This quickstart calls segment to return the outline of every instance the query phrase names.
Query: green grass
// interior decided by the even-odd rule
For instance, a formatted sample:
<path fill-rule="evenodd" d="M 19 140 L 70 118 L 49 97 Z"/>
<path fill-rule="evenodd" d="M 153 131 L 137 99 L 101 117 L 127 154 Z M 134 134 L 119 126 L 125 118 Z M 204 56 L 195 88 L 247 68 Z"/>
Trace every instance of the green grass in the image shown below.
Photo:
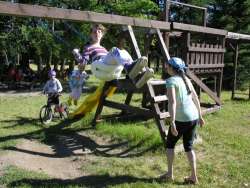
<path fill-rule="evenodd" d="M 93 113 L 78 121 L 72 122 L 64 122 L 56 121 L 46 128 L 42 127 L 38 119 L 39 110 L 46 100 L 45 96 L 36 96 L 30 97 L 0 97 L 0 158 L 9 148 L 13 147 L 23 138 L 36 140 L 43 143 L 53 145 L 59 135 L 78 135 L 82 132 L 89 136 L 89 141 L 96 142 L 99 138 L 111 143 L 124 143 L 119 149 L 122 153 L 109 154 L 99 151 L 86 158 L 81 168 L 86 174 L 85 176 L 71 180 L 65 180 L 55 179 L 43 174 L 32 172 L 12 166 L 7 167 L 3 170 L 3 174 L 0 178 L 0 186 L 16 187 L 117 187 L 129 188 L 134 187 L 189 187 L 182 185 L 183 177 L 189 174 L 189 167 L 187 163 L 186 157 L 183 152 L 177 154 L 175 160 L 175 181 L 171 183 L 169 182 L 160 182 L 156 177 L 166 171 L 166 158 L 164 148 L 154 120 L 143 121 L 123 122 L 112 121 L 100 123 L 95 130 L 89 129 L 91 121 L 93 117 Z M 250 187 L 250 151 L 249 147 L 250 139 L 250 101 L 231 101 L 229 92 L 222 92 L 223 106 L 221 110 L 216 113 L 205 116 L 206 125 L 203 129 L 199 128 L 198 132 L 204 142 L 195 146 L 198 162 L 197 166 L 200 183 L 199 187 Z M 121 93 L 115 95 L 111 100 L 121 101 L 125 101 L 125 96 Z M 132 104 L 137 106 L 140 102 L 140 95 L 136 95 L 133 99 Z M 115 112 L 108 108 L 104 108 L 104 114 L 109 114 Z M 208 98 L 204 95 L 202 99 L 207 102 Z M 96 80 L 91 80 L 92 84 L 97 85 Z M 66 100 L 67 94 L 64 94 L 62 100 Z M 85 93 L 81 100 L 87 95 Z M 103 147 L 108 143 L 103 143 Z"/>

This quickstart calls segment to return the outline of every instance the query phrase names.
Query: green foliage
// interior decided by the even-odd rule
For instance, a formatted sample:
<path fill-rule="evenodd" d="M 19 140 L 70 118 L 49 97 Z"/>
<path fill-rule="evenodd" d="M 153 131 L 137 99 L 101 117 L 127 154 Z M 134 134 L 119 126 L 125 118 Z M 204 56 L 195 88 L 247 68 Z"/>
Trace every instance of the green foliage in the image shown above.
<path fill-rule="evenodd" d="M 232 32 L 250 34 L 250 2 L 247 0 L 237 0 L 225 1 L 215 0 L 214 3 L 211 3 L 212 8 L 212 12 L 209 25 L 215 28 L 225 29 Z M 239 57 L 239 66 L 237 72 L 238 76 L 237 84 L 241 89 L 245 89 L 249 87 L 250 79 L 250 66 L 249 64 L 250 44 L 240 44 Z M 226 66 L 232 63 L 233 58 L 232 54 L 226 53 L 224 58 L 229 60 L 225 62 Z M 231 76 L 232 78 L 232 73 Z"/>

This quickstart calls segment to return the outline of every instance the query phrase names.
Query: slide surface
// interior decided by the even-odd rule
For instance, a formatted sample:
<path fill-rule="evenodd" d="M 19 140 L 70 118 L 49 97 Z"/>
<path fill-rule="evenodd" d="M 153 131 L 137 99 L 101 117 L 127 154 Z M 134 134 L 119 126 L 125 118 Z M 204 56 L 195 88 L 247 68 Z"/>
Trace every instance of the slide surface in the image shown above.
<path fill-rule="evenodd" d="M 70 118 L 78 117 L 83 116 L 90 112 L 95 108 L 96 108 L 99 103 L 99 102 L 101 95 L 103 87 L 105 82 L 101 82 L 97 89 L 96 89 L 94 93 L 90 94 L 86 97 L 82 103 L 74 112 L 70 114 Z M 110 87 L 107 91 L 107 97 L 112 96 L 116 89 L 116 87 Z"/>

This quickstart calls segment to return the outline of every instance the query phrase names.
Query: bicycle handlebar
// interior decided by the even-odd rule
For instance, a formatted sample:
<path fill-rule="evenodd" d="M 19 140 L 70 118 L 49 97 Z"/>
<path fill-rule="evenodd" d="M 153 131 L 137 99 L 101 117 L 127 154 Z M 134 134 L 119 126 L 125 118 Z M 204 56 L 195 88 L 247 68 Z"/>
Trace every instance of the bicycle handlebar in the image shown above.
<path fill-rule="evenodd" d="M 43 93 L 47 96 L 62 96 L 62 94 L 58 92 L 59 93 Z"/>

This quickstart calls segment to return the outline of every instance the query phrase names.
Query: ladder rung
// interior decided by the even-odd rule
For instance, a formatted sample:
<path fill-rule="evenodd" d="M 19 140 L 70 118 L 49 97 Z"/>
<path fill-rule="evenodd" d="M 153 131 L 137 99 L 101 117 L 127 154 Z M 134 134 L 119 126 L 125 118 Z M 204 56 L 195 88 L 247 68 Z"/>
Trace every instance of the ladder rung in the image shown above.
<path fill-rule="evenodd" d="M 165 119 L 169 117 L 170 117 L 169 112 L 162 112 L 164 113 L 160 113 L 159 116 L 160 119 Z"/>
<path fill-rule="evenodd" d="M 150 80 L 149 79 L 148 84 L 155 86 L 153 85 L 165 85 L 166 83 L 166 81 L 162 80 Z"/>
<path fill-rule="evenodd" d="M 162 96 L 157 96 L 153 97 L 154 102 L 159 103 L 160 102 L 167 101 L 167 96 L 165 95 L 160 95 Z"/>

